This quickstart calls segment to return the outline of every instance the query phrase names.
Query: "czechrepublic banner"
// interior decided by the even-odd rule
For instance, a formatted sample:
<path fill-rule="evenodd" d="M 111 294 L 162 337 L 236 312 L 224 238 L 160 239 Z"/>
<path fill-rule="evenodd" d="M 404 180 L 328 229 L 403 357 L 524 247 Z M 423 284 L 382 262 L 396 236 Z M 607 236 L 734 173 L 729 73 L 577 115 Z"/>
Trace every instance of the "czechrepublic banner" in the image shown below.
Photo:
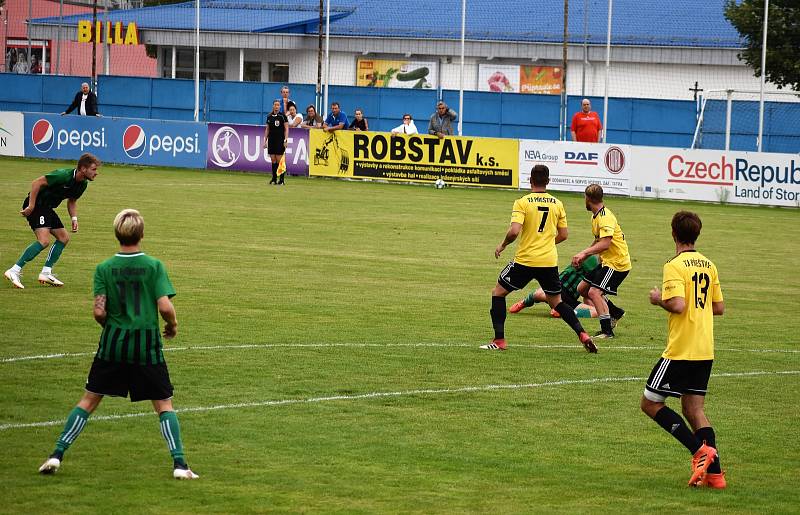
<path fill-rule="evenodd" d="M 506 139 L 465 137 L 446 137 L 441 139 L 435 136 L 421 135 L 392 135 L 385 133 L 350 131 L 337 131 L 329 133 L 318 129 L 311 129 L 309 137 L 309 171 L 312 176 L 342 177 L 407 182 L 431 183 L 441 178 L 450 185 L 463 185 L 514 188 L 518 187 L 518 140 Z"/>

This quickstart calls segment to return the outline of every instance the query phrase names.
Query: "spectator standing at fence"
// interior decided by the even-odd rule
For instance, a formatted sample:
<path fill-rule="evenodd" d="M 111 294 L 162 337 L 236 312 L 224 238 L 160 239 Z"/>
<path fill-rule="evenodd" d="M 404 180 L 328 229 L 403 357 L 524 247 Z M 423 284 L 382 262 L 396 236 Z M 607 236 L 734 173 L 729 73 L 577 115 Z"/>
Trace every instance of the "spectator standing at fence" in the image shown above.
<path fill-rule="evenodd" d="M 328 115 L 323 125 L 324 131 L 331 132 L 344 129 L 348 127 L 348 120 L 345 114 L 341 110 L 338 102 L 333 102 L 331 105 L 331 111 Z"/>
<path fill-rule="evenodd" d="M 288 113 L 289 104 L 294 103 L 289 97 L 290 91 L 289 86 L 285 85 L 281 87 L 280 94 L 280 112 L 284 113 Z"/>
<path fill-rule="evenodd" d="M 438 136 L 440 138 L 454 135 L 453 123 L 457 121 L 458 115 L 455 111 L 451 109 L 441 100 L 436 104 L 436 111 L 431 115 L 428 130 L 429 134 Z"/>
<path fill-rule="evenodd" d="M 403 115 L 402 124 L 397 127 L 393 128 L 391 131 L 392 134 L 418 134 L 418 130 L 415 124 L 411 115 L 407 113 Z"/>
<path fill-rule="evenodd" d="M 31 55 L 31 62 L 30 73 L 33 74 L 41 74 L 42 72 L 42 68 L 41 63 L 40 63 L 35 55 Z"/>
<path fill-rule="evenodd" d="M 29 74 L 30 69 L 26 53 L 22 50 L 19 50 L 17 54 L 17 60 L 13 68 L 13 72 L 19 74 Z"/>
<path fill-rule="evenodd" d="M 94 92 L 90 91 L 89 84 L 85 82 L 81 84 L 81 90 L 76 94 L 73 101 L 61 115 L 65 115 L 70 113 L 77 108 L 78 110 L 78 114 L 82 116 L 99 116 L 97 98 Z"/>
<path fill-rule="evenodd" d="M 290 128 L 295 128 L 300 127 L 303 121 L 302 116 L 297 113 L 296 106 L 295 102 L 289 101 L 289 107 L 287 113 L 287 117 Z"/>
<path fill-rule="evenodd" d="M 281 158 L 285 152 L 285 147 L 288 141 L 289 124 L 286 115 L 280 111 L 281 101 L 276 99 L 273 103 L 273 111 L 267 116 L 265 130 L 263 147 L 268 149 L 271 161 L 272 171 L 272 177 L 269 184 L 276 184 L 283 185 L 285 174 L 281 174 L 279 179 L 277 173 Z"/>
<path fill-rule="evenodd" d="M 354 118 L 350 124 L 348 128 L 351 130 L 360 131 L 368 131 L 368 123 L 366 119 L 363 114 L 363 110 L 359 109 L 355 109 Z"/>
<path fill-rule="evenodd" d="M 597 143 L 601 141 L 603 128 L 598 114 L 591 110 L 591 103 L 588 99 L 584 98 L 581 105 L 581 111 L 574 114 L 571 124 L 571 130 L 572 140 L 578 142 L 584 142 Z"/>
<path fill-rule="evenodd" d="M 306 117 L 303 121 L 301 125 L 302 128 L 321 128 L 323 125 L 323 121 L 321 117 L 317 114 L 316 109 L 314 105 L 309 105 L 306 110 Z"/>

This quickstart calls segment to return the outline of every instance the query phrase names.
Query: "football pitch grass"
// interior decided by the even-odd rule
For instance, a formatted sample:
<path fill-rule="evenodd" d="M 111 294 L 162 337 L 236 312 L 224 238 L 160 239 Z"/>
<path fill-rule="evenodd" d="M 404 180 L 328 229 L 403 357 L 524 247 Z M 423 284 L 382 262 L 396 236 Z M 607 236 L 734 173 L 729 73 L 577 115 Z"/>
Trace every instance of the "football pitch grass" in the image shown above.
<path fill-rule="evenodd" d="M 587 354 L 568 327 L 539 305 L 507 318 L 508 352 L 486 352 L 476 348 L 491 339 L 490 292 L 503 265 L 514 256 L 512 245 L 498 262 L 492 253 L 508 227 L 512 203 L 522 192 L 432 187 L 289 177 L 285 187 L 268 186 L 266 177 L 249 174 L 106 166 L 78 203 L 80 226 L 54 271 L 67 286 L 55 290 L 35 283 L 45 252 L 24 269 L 25 291 L 0 283 L 0 513 L 236 513 L 259 512 L 392 513 L 628 513 L 643 512 L 796 513 L 800 504 L 800 441 L 797 428 L 800 363 L 797 308 L 800 214 L 797 210 L 616 198 L 606 200 L 621 222 L 633 259 L 633 270 L 621 288 L 618 303 L 628 311 L 612 341 L 600 341 L 598 355 Z M 111 221 L 125 207 L 139 208 L 146 221 L 143 250 L 165 262 L 177 291 L 178 337 L 165 344 L 188 461 L 202 479 L 191 483 L 171 480 L 171 461 L 150 404 L 106 398 L 53 477 L 38 476 L 37 468 L 51 451 L 68 412 L 79 399 L 100 331 L 92 318 L 92 278 L 95 265 L 118 250 Z M 649 288 L 660 283 L 662 264 L 675 254 L 668 221 L 680 208 L 697 211 L 705 222 L 697 247 L 719 266 L 727 314 L 716 318 L 716 357 L 707 403 L 728 481 L 727 491 L 688 488 L 690 454 L 638 409 L 643 383 L 665 345 L 666 312 L 647 303 Z M 32 160 L 0 159 L 0 269 L 9 268 L 33 238 L 18 210 L 34 178 L 65 164 Z M 566 203 L 571 238 L 559 245 L 560 267 L 591 242 L 590 219 L 579 194 L 554 193 Z M 583 320 L 589 332 L 598 330 L 597 320 Z M 65 203 L 58 212 L 68 222 Z"/>

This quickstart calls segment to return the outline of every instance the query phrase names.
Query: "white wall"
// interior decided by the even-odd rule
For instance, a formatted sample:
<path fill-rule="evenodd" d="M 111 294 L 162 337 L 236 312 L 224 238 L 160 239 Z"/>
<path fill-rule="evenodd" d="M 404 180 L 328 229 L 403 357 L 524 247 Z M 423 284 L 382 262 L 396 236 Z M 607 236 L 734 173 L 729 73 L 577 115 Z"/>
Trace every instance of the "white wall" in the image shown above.
<path fill-rule="evenodd" d="M 612 61 L 609 78 L 609 96 L 663 99 L 692 100 L 695 80 L 703 90 L 718 89 L 758 90 L 760 85 L 759 77 L 754 77 L 751 69 L 745 66 L 662 64 L 654 63 L 616 63 Z M 262 64 L 262 81 L 268 81 L 268 67 L 270 62 L 289 62 L 289 83 L 315 84 L 317 79 L 317 50 L 292 51 L 270 50 L 246 50 L 245 60 L 260 60 Z M 585 93 L 582 89 L 582 61 L 569 61 L 567 77 L 567 92 L 569 96 L 603 96 L 605 89 L 605 62 L 592 62 L 586 69 Z M 332 52 L 330 58 L 330 85 L 355 85 L 357 59 L 362 56 L 356 53 Z M 458 90 L 460 85 L 460 59 L 456 56 L 445 58 L 427 56 L 413 56 L 417 59 L 440 60 L 441 88 Z M 464 85 L 465 90 L 477 90 L 478 66 L 485 58 L 465 58 Z M 228 80 L 239 80 L 239 50 L 228 50 L 226 60 L 226 76 Z M 766 84 L 766 91 L 779 91 L 774 85 Z M 782 101 L 800 101 L 797 97 L 787 97 Z M 521 60 L 515 64 L 530 64 Z M 323 62 L 323 84 L 325 75 L 325 67 Z M 515 61 L 503 60 L 511 65 Z M 547 62 L 552 66 L 559 63 Z"/>

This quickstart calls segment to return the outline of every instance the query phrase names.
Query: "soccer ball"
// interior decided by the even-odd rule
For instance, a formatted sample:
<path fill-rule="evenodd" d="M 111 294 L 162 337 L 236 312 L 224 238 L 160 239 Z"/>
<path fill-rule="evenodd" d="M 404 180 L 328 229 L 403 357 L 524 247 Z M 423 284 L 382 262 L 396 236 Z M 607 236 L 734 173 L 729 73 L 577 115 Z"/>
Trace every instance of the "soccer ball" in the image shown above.
<path fill-rule="evenodd" d="M 436 189 L 441 189 L 445 188 L 446 184 L 446 182 L 441 178 L 440 178 L 436 180 L 434 184 Z"/>

